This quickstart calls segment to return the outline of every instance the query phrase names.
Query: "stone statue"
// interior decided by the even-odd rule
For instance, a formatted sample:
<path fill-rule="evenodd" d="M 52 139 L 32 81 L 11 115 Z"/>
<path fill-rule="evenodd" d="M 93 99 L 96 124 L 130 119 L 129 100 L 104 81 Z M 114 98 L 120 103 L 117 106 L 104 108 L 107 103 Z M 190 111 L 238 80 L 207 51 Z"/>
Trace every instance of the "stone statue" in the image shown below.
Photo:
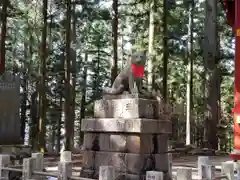
<path fill-rule="evenodd" d="M 127 64 L 123 70 L 119 73 L 114 82 L 111 88 L 107 87 L 103 89 L 103 94 L 106 95 L 117 95 L 121 94 L 125 91 L 129 91 L 132 95 L 137 96 L 140 94 L 144 94 L 144 92 L 142 86 L 142 81 L 144 74 L 144 68 L 146 61 L 146 52 L 144 51 L 137 51 L 131 55 L 131 57 L 127 63 Z"/>

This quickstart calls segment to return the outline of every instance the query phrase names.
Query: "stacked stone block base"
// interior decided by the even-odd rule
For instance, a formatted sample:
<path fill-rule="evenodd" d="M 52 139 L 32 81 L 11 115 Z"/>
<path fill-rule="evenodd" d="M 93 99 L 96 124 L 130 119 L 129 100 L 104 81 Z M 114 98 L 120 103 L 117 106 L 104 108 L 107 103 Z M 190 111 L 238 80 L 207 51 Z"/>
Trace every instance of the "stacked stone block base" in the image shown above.
<path fill-rule="evenodd" d="M 128 98 L 121 98 L 111 99 L 103 99 L 95 102 L 94 109 L 94 118 L 89 118 L 82 121 L 81 129 L 85 132 L 84 136 L 83 169 L 81 173 L 81 177 L 96 178 L 98 175 L 99 166 L 114 166 L 119 174 L 118 179 L 140 180 L 144 178 L 147 171 L 154 170 L 166 172 L 168 171 L 168 154 L 166 153 L 168 149 L 168 134 L 171 133 L 171 123 L 165 115 L 158 113 L 159 106 L 157 102 L 153 100 Z"/>

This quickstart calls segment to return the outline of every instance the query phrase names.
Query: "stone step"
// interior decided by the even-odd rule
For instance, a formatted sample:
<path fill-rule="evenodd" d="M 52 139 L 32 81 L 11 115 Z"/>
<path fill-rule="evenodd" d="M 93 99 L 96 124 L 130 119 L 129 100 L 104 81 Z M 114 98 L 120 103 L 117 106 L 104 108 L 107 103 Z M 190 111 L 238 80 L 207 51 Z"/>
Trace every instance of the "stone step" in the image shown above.
<path fill-rule="evenodd" d="M 166 108 L 166 105 L 162 105 L 158 103 L 159 102 L 155 100 L 136 98 L 125 98 L 123 99 L 103 99 L 95 101 L 94 106 L 94 117 L 99 118 L 140 118 L 157 119 L 161 119 L 165 120 L 169 118 L 169 113 L 172 111 L 170 107 Z"/>
<path fill-rule="evenodd" d="M 85 133 L 84 136 L 83 150 L 90 150 L 112 152 L 138 153 L 157 153 L 164 152 L 168 151 L 168 135 L 166 134 L 155 135 L 147 134 L 140 134 L 136 135 L 126 134 L 121 134 L 99 133 Z"/>
<path fill-rule="evenodd" d="M 170 134 L 172 130 L 172 125 L 171 121 L 167 120 L 163 120 L 145 119 L 133 118 L 129 119 L 115 118 L 89 118 L 87 119 L 83 119 L 81 125 L 81 131 L 84 132 L 118 132 L 133 133 L 137 133 L 158 134 Z"/>
<path fill-rule="evenodd" d="M 154 170 L 166 172 L 168 171 L 168 155 L 166 154 L 147 154 L 125 153 L 112 152 L 90 151 L 84 151 L 83 154 L 83 164 L 82 164 L 84 168 L 95 170 L 98 170 L 100 166 L 114 166 L 117 170 L 121 172 L 125 172 L 138 175 L 142 174 L 148 170 Z"/>

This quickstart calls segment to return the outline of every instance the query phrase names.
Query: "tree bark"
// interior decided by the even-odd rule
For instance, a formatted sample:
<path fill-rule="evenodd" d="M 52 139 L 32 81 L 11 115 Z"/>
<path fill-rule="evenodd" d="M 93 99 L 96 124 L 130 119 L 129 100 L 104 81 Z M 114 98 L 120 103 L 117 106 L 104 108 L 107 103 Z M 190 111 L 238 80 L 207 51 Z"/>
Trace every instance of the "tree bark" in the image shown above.
<path fill-rule="evenodd" d="M 191 143 L 191 123 L 192 109 L 192 105 L 193 87 L 193 55 L 192 57 L 193 51 L 193 25 L 194 7 L 194 0 L 191 0 L 190 4 L 189 2 L 189 17 L 188 32 L 188 36 L 187 53 L 187 58 L 188 62 L 187 69 L 187 96 L 186 94 L 187 99 L 186 124 L 186 145 L 190 145 Z"/>
<path fill-rule="evenodd" d="M 73 97 L 72 96 L 71 74 L 71 0 L 66 0 L 67 9 L 66 14 L 66 48 L 65 67 L 65 106 L 64 104 L 65 112 L 65 150 L 71 151 L 71 150 L 73 146 L 74 124 L 74 120 L 72 114 L 71 115 L 73 106 L 72 102 Z"/>
<path fill-rule="evenodd" d="M 43 20 L 43 25 L 41 41 L 41 56 L 40 75 L 40 80 L 39 99 L 39 138 L 38 136 L 39 144 L 39 148 L 41 152 L 44 152 L 46 148 L 45 149 L 45 144 L 46 124 L 46 114 L 47 108 L 46 89 L 46 67 L 47 51 L 46 47 L 47 43 L 46 44 L 47 34 L 47 16 L 48 0 L 43 0 L 43 6 L 42 10 Z"/>
<path fill-rule="evenodd" d="M 112 7 L 113 11 L 112 26 L 112 37 L 113 53 L 113 60 L 111 70 L 111 83 L 112 85 L 114 81 L 117 76 L 118 68 L 118 0 L 113 0 Z"/>
<path fill-rule="evenodd" d="M 23 92 L 21 104 L 21 113 L 20 117 L 21 123 L 21 137 L 23 141 L 24 144 L 25 133 L 26 121 L 27 117 L 26 119 L 27 106 L 28 92 L 28 88 L 27 71 L 28 68 L 26 67 L 26 63 L 23 63 L 24 70 L 23 75 L 23 81 L 22 86 Z M 28 57 L 28 46 L 27 42 L 24 42 L 24 58 L 27 59 Z"/>
<path fill-rule="evenodd" d="M 74 122 L 75 118 L 75 101 L 76 95 L 75 91 L 76 87 L 77 69 L 76 70 L 77 65 L 77 61 L 76 56 L 77 58 L 76 49 L 77 45 L 77 41 L 76 37 L 77 39 L 76 25 L 77 21 L 76 10 L 76 6 L 77 5 L 73 4 L 73 8 L 72 15 L 73 19 L 72 30 L 72 34 L 73 48 L 74 48 L 72 52 L 73 53 L 72 60 L 72 93 L 71 91 L 72 95 L 72 112 L 71 114 Z"/>
<path fill-rule="evenodd" d="M 163 83 L 163 100 L 166 104 L 167 103 L 168 95 L 168 88 L 167 84 L 168 74 L 168 58 L 169 54 L 168 47 L 168 34 L 167 27 L 168 7 L 168 0 L 163 0 L 163 17 L 162 22 L 163 20 Z"/>
<path fill-rule="evenodd" d="M 206 79 L 206 84 L 207 98 L 205 102 L 205 113 L 206 111 L 205 118 L 206 131 L 205 135 L 206 147 L 213 149 L 218 149 L 217 125 L 218 123 L 218 90 L 218 79 L 219 73 L 218 66 L 218 47 L 217 43 L 218 39 L 217 24 L 217 0 L 206 0 L 205 5 L 205 11 L 206 15 L 204 33 L 204 57 L 206 72 L 208 77 Z"/>
<path fill-rule="evenodd" d="M 1 52 L 0 59 L 1 57 L 0 62 L 0 74 L 3 74 L 5 71 L 5 59 L 6 49 L 5 45 L 7 29 L 7 12 L 8 2 L 9 2 L 8 0 L 4 0 L 3 4 L 2 5 L 2 11 L 1 15 L 2 19 L 1 36 L 1 44 L 0 46 L 1 50 L 0 54 Z"/>
<path fill-rule="evenodd" d="M 151 92 L 152 91 L 153 83 L 153 67 L 152 62 L 153 64 L 154 48 L 154 30 L 155 26 L 154 23 L 155 7 L 155 0 L 151 0 L 150 4 L 149 25 L 149 39 L 148 46 L 149 60 L 147 62 L 148 75 L 147 77 L 148 83 L 147 81 L 148 86 L 148 90 Z"/>

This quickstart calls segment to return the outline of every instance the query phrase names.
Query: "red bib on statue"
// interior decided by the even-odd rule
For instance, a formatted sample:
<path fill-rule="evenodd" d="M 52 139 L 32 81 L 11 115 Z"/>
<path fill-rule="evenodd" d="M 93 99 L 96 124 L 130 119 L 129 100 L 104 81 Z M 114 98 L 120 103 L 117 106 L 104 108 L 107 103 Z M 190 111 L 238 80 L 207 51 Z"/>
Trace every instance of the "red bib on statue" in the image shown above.
<path fill-rule="evenodd" d="M 140 78 L 138 77 L 143 77 L 144 75 L 144 65 L 142 65 L 132 64 L 132 72 L 135 77 Z"/>

